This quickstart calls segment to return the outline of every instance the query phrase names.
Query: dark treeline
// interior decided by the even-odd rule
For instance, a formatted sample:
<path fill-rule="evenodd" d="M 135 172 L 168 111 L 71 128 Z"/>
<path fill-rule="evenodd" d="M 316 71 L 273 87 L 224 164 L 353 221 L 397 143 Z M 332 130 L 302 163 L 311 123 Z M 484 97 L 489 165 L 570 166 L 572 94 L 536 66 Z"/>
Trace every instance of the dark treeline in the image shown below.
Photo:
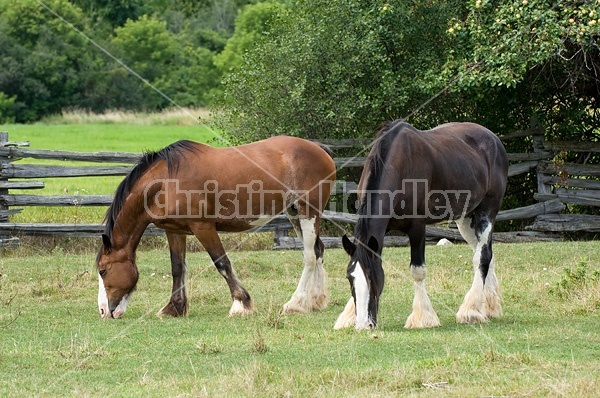
<path fill-rule="evenodd" d="M 253 0 L 196 1 L 188 0 L 165 1 L 161 0 L 142 1 L 138 0 L 0 0 L 0 122 L 33 122 L 47 115 L 71 108 L 100 112 L 111 109 L 156 111 L 174 103 L 180 106 L 208 106 L 217 99 L 222 91 L 220 84 L 223 73 L 232 67 L 224 50 L 234 32 L 237 13 Z M 163 94 L 159 94 L 135 74 L 139 75 Z"/>

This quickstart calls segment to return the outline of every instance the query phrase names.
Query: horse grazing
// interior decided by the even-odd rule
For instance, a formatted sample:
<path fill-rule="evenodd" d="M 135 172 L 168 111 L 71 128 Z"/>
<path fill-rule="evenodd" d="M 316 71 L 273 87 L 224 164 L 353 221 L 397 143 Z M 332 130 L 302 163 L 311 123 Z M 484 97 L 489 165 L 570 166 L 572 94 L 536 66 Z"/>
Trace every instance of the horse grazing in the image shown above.
<path fill-rule="evenodd" d="M 99 275 L 98 305 L 101 316 L 119 318 L 125 311 L 139 277 L 135 259 L 136 249 L 147 226 L 151 223 L 165 230 L 169 246 L 173 281 L 172 293 L 168 304 L 159 311 L 159 315 L 182 316 L 188 313 L 188 303 L 185 284 L 186 266 L 186 235 L 194 235 L 206 249 L 217 269 L 227 282 L 233 302 L 228 315 L 249 314 L 253 308 L 252 298 L 237 278 L 216 231 L 239 232 L 264 224 L 280 213 L 287 215 L 304 244 L 303 261 L 304 268 L 296 291 L 284 306 L 284 313 L 305 312 L 322 309 L 327 303 L 323 257 L 324 246 L 319 236 L 319 225 L 322 212 L 328 200 L 336 175 L 336 169 L 330 152 L 316 143 L 293 137 L 280 136 L 237 147 L 217 148 L 189 141 L 178 141 L 156 152 L 146 153 L 120 184 L 106 215 L 106 225 L 96 262 Z"/>
<path fill-rule="evenodd" d="M 347 270 L 353 296 L 333 327 L 337 329 L 354 326 L 358 329 L 370 329 L 376 327 L 379 299 L 384 286 L 384 274 L 381 257 L 384 234 L 392 229 L 408 234 L 410 245 L 410 272 L 414 280 L 415 293 L 412 312 L 405 324 L 405 328 L 419 328 L 440 326 L 439 320 L 426 293 L 425 239 L 426 225 L 450 219 L 456 220 L 460 233 L 474 251 L 474 281 L 456 316 L 459 323 L 480 323 L 501 315 L 499 286 L 494 270 L 494 259 L 492 251 L 492 228 L 506 188 L 508 167 L 506 151 L 499 139 L 488 129 L 473 123 L 451 123 L 442 125 L 428 131 L 420 131 L 402 121 L 395 121 L 381 129 L 367 159 L 359 184 L 359 198 L 358 221 L 355 227 L 355 243 L 343 235 L 343 246 L 351 258 Z"/>

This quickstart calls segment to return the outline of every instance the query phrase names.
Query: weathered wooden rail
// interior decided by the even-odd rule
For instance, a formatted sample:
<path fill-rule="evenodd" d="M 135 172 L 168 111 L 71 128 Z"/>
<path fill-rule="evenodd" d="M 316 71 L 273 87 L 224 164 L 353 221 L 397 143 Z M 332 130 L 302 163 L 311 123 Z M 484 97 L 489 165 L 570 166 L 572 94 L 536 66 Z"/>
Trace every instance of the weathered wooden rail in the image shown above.
<path fill-rule="evenodd" d="M 140 154 L 123 152 L 79 152 L 27 149 L 28 143 L 8 141 L 8 133 L 0 133 L 0 243 L 14 243 L 14 237 L 22 235 L 82 237 L 97 237 L 103 230 L 102 224 L 29 224 L 8 222 L 8 217 L 29 206 L 108 206 L 112 200 L 112 195 L 66 195 L 48 196 L 32 194 L 11 194 L 9 190 L 39 190 L 44 188 L 44 182 L 33 180 L 54 177 L 111 176 L 125 176 L 139 159 Z M 533 196 L 539 203 L 515 209 L 500 211 L 498 221 L 525 219 L 536 219 L 525 231 L 495 234 L 495 240 L 508 242 L 535 239 L 540 240 L 553 239 L 557 236 L 544 233 L 579 231 L 599 232 L 600 228 L 600 217 L 578 214 L 558 214 L 565 209 L 565 204 L 575 204 L 589 206 L 600 206 L 600 181 L 594 178 L 600 176 L 600 165 L 574 164 L 556 164 L 550 161 L 555 151 L 567 151 L 600 152 L 600 143 L 563 143 L 544 142 L 542 130 L 526 130 L 502 136 L 503 141 L 531 136 L 533 144 L 531 153 L 509 153 L 509 177 L 535 172 L 538 183 L 538 192 Z M 296 248 L 300 244 L 297 240 L 286 235 L 291 225 L 282 215 L 253 232 L 275 231 L 275 244 L 281 248 Z M 23 158 L 89 162 L 101 164 L 97 166 L 74 166 L 19 164 L 13 163 Z M 320 140 L 335 152 L 342 149 L 363 148 L 369 146 L 369 140 Z M 456 240 L 462 239 L 455 228 L 434 226 L 427 229 L 428 236 L 432 239 L 446 238 Z M 352 168 L 363 167 L 366 156 L 354 157 L 335 157 L 337 168 Z M 327 211 L 323 217 L 333 223 L 356 223 L 356 214 Z M 356 190 L 356 181 L 337 181 L 335 193 L 346 197 Z M 407 245 L 406 237 L 388 237 L 385 241 L 391 245 Z M 152 225 L 146 230 L 146 235 L 161 235 L 162 231 Z M 339 238 L 325 238 L 326 246 L 339 246 Z"/>

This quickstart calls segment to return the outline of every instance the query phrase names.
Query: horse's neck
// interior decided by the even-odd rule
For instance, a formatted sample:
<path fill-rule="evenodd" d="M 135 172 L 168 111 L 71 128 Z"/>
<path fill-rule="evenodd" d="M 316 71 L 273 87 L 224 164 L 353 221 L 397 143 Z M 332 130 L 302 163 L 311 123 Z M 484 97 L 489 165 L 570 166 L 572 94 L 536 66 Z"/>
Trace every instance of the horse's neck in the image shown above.
<path fill-rule="evenodd" d="M 384 237 L 386 232 L 388 223 L 389 223 L 389 218 L 385 217 L 368 217 L 360 216 L 359 222 L 355 225 L 355 235 L 362 243 L 366 245 L 371 237 L 376 238 L 379 242 L 383 242 Z"/>
<path fill-rule="evenodd" d="M 124 248 L 134 253 L 147 227 L 150 223 L 151 219 L 144 205 L 143 198 L 139 195 L 131 193 L 125 201 L 121 210 L 116 218 L 112 232 L 114 244 L 117 248 Z"/>
<path fill-rule="evenodd" d="M 128 222 L 127 220 L 120 221 L 118 217 L 113 230 L 113 238 L 114 244 L 116 249 L 123 248 L 134 253 L 139 244 L 146 228 L 151 222 L 147 221 L 142 222 L 136 221 L 136 225 L 127 226 Z"/>

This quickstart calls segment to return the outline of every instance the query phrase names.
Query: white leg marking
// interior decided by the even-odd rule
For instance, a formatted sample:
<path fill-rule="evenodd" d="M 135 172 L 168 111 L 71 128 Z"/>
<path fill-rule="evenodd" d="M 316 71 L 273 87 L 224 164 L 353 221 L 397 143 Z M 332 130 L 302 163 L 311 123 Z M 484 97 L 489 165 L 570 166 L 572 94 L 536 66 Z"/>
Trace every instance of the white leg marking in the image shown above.
<path fill-rule="evenodd" d="M 108 300 L 102 277 L 98 274 L 99 285 L 98 296 L 98 306 L 101 317 L 105 318 L 111 316 L 109 309 Z"/>
<path fill-rule="evenodd" d="M 499 318 L 502 314 L 501 299 L 501 295 L 499 283 L 496 277 L 494 267 L 494 258 L 493 255 L 489 266 L 488 273 L 486 279 L 484 288 L 484 292 L 486 303 L 486 314 L 488 318 Z"/>
<path fill-rule="evenodd" d="M 475 250 L 477 245 L 477 239 L 474 231 L 470 226 L 472 219 L 467 217 L 456 220 L 457 226 L 461 235 L 462 235 L 466 242 L 470 245 L 473 250 Z"/>
<path fill-rule="evenodd" d="M 230 309 L 229 314 L 230 317 L 239 315 L 243 316 L 251 314 L 251 310 L 245 308 L 241 300 L 234 300 Z"/>
<path fill-rule="evenodd" d="M 339 316 L 334 326 L 334 329 L 337 330 L 351 327 L 355 326 L 356 320 L 356 309 L 354 300 L 351 296 L 343 311 Z"/>
<path fill-rule="evenodd" d="M 314 248 L 317 237 L 315 227 L 316 217 L 305 219 L 304 217 L 299 220 L 302 231 L 303 245 L 303 271 L 296 290 L 289 301 L 284 305 L 283 310 L 284 314 L 289 314 L 299 312 L 304 313 L 325 308 L 327 304 L 326 275 L 321 258 L 317 260 Z"/>
<path fill-rule="evenodd" d="M 368 309 L 370 297 L 368 284 L 361 265 L 357 262 L 355 262 L 355 268 L 351 275 L 354 277 L 354 288 L 356 303 L 356 318 L 355 327 L 357 330 L 370 329 L 374 328 L 374 322 L 369 318 Z"/>
<path fill-rule="evenodd" d="M 481 259 L 481 252 L 483 247 L 487 242 L 493 226 L 490 223 L 483 232 L 477 242 L 473 259 L 474 275 L 472 286 L 463 301 L 456 316 L 457 322 L 470 324 L 481 323 L 489 321 L 486 308 L 486 299 L 484 295 L 484 287 L 479 266 Z"/>
<path fill-rule="evenodd" d="M 124 314 L 125 312 L 132 295 L 131 296 L 131 293 L 124 295 L 123 297 L 115 309 L 112 314 L 113 318 L 118 318 Z"/>
<path fill-rule="evenodd" d="M 408 329 L 437 327 L 441 325 L 438 317 L 433 307 L 427 294 L 425 286 L 426 270 L 425 265 L 421 266 L 415 266 L 411 264 L 410 268 L 410 272 L 413 277 L 415 293 L 413 303 L 413 311 L 407 319 L 404 327 Z"/>

